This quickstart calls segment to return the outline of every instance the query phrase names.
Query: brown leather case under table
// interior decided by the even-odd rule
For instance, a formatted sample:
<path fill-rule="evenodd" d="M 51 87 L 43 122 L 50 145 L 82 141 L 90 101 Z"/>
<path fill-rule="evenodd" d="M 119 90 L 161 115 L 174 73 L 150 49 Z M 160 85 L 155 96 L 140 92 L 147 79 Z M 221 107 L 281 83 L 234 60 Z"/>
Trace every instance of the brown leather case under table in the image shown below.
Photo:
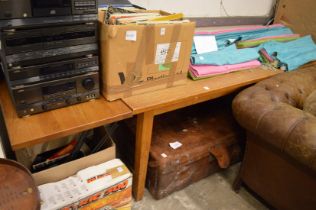
<path fill-rule="evenodd" d="M 147 177 L 147 187 L 154 198 L 160 199 L 193 183 L 206 177 L 215 172 L 228 167 L 232 164 L 240 160 L 241 152 L 240 140 L 244 138 L 240 129 L 234 120 L 230 111 L 230 103 L 225 103 L 221 101 L 201 104 L 161 115 L 155 118 Z M 128 161 L 127 165 L 132 165 L 134 146 L 134 140 L 131 144 L 128 136 L 126 130 L 134 130 L 135 121 L 129 120 L 127 124 L 119 127 L 114 136 L 117 141 L 117 145 L 122 159 Z M 171 148 L 169 144 L 178 141 L 183 145 L 176 149 Z"/>

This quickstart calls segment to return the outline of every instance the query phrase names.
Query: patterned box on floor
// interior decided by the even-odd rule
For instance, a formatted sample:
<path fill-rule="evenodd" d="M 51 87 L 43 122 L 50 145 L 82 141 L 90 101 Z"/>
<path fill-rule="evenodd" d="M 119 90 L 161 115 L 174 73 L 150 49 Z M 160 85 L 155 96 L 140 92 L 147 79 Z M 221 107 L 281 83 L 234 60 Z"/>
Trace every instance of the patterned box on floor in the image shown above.
<path fill-rule="evenodd" d="M 41 210 L 53 210 L 57 209 L 64 210 L 94 210 L 98 209 L 109 210 L 131 210 L 132 190 L 132 175 L 124 164 L 119 159 L 115 159 L 105 163 L 87 168 L 80 171 L 76 174 L 60 181 L 52 183 L 45 184 L 38 187 L 40 192 L 41 200 Z"/>

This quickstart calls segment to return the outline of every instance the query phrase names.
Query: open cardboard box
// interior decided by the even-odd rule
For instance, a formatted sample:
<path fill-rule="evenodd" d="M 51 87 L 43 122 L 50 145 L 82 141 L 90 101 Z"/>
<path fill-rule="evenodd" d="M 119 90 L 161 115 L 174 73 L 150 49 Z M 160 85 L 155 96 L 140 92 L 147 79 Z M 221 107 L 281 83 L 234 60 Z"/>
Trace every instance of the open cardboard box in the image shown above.
<path fill-rule="evenodd" d="M 125 25 L 112 25 L 104 24 L 104 21 L 100 21 L 100 38 L 101 58 L 102 92 L 106 99 L 110 101 L 134 95 L 166 88 L 178 85 L 182 85 L 186 83 L 195 26 L 195 23 L 189 22 L 174 24 L 135 25 L 137 24 Z M 145 12 L 156 12 L 164 15 L 169 14 L 163 11 L 155 10 L 148 10 Z M 104 19 L 104 11 L 100 10 L 99 19 Z"/>
<path fill-rule="evenodd" d="M 107 143 L 107 148 L 103 150 L 98 152 L 81 158 L 58 166 L 33 174 L 33 177 L 37 186 L 62 180 L 74 175 L 79 171 L 90 167 L 104 163 L 111 160 L 115 159 L 116 155 L 116 147 L 111 137 L 109 137 L 109 141 Z M 128 195 L 131 201 L 132 175 L 124 182 L 128 182 L 125 189 L 118 192 L 114 192 L 114 190 L 112 194 L 105 194 L 104 192 L 108 191 L 115 188 L 122 183 L 117 183 L 111 187 L 103 190 L 99 192 L 99 196 L 95 196 L 98 194 L 90 195 L 83 199 L 78 200 L 78 204 L 84 202 L 88 204 L 82 207 L 78 207 L 75 209 L 87 209 L 90 205 L 93 206 L 99 205 L 101 201 L 102 202 L 111 205 L 114 203 L 116 206 L 119 205 L 120 200 L 118 198 L 123 195 L 119 195 L 124 193 L 124 196 Z M 121 206 L 116 208 L 112 208 L 110 209 L 125 210 L 131 210 L 131 203 L 125 203 Z M 103 127 L 96 128 L 97 136 L 105 135 L 105 128 Z M 61 209 L 71 209 L 68 205 Z"/>
<path fill-rule="evenodd" d="M 109 142 L 107 142 L 108 147 L 105 149 L 96 153 L 81 158 L 49 169 L 36 173 L 33 174 L 33 176 L 37 185 L 39 185 L 51 182 L 55 182 L 66 178 L 75 174 L 79 171 L 94 165 L 97 165 L 116 158 L 116 147 L 112 139 L 110 137 Z M 105 129 L 103 126 L 96 129 L 98 133 L 98 137 L 100 135 L 105 135 Z"/>

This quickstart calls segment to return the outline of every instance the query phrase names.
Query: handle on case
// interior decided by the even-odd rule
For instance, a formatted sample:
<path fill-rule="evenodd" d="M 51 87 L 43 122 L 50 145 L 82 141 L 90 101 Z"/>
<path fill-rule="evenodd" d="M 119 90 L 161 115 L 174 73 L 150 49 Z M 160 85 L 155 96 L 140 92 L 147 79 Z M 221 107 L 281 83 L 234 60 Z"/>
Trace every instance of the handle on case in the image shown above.
<path fill-rule="evenodd" d="M 219 145 L 214 145 L 210 147 L 210 153 L 215 156 L 215 157 L 217 160 L 220 167 L 221 168 L 225 168 L 229 167 L 231 160 L 227 146 L 222 144 L 217 144 Z"/>

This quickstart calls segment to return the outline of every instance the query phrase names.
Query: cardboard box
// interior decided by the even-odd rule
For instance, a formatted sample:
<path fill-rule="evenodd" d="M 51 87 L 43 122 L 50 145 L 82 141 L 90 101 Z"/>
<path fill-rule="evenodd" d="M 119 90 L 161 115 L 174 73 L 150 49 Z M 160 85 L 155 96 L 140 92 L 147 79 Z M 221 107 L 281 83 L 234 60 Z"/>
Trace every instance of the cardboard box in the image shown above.
<path fill-rule="evenodd" d="M 41 201 L 41 210 L 53 210 L 57 209 L 66 210 L 79 210 L 114 209 L 120 209 L 127 208 L 126 206 L 131 204 L 132 179 L 132 175 L 124 164 L 119 159 L 115 159 L 104 163 L 81 170 L 74 175 L 57 182 L 44 184 L 39 186 Z"/>
<path fill-rule="evenodd" d="M 185 84 L 190 60 L 195 23 L 189 22 L 190 23 L 172 24 L 142 25 L 114 25 L 100 24 L 101 55 L 102 75 L 102 94 L 110 101 L 121 98 L 178 85 Z M 162 11 L 158 11 L 163 14 L 169 14 Z M 101 14 L 99 17 L 105 16 Z"/>
<path fill-rule="evenodd" d="M 57 182 L 64 180 L 75 175 L 80 171 L 87 168 L 99 165 L 112 160 L 114 163 L 108 164 L 107 169 L 104 173 L 96 173 L 94 177 L 90 177 L 90 182 L 93 183 L 95 179 L 97 184 L 99 179 L 104 181 L 103 185 L 99 183 L 92 194 L 90 189 L 89 194 L 88 194 L 77 199 L 76 201 L 56 209 L 73 209 L 71 210 L 80 209 L 101 209 L 102 204 L 104 209 L 131 210 L 132 188 L 132 175 L 120 160 L 115 160 L 116 148 L 112 140 L 110 141 L 110 147 L 91 155 L 61 165 L 38 173 L 32 174 L 37 185 L 38 186 L 45 184 Z M 41 195 L 41 197 L 51 195 L 51 193 L 45 193 L 45 195 Z M 102 133 L 104 129 L 97 129 Z"/>
<path fill-rule="evenodd" d="M 84 157 L 52 168 L 33 174 L 34 180 L 35 178 L 36 185 L 40 185 L 51 182 L 55 182 L 66 178 L 75 174 L 79 171 L 94 165 L 98 165 L 105 162 L 116 158 L 116 146 L 113 141 L 111 136 L 106 143 L 106 149 L 90 155 Z M 105 127 L 102 126 L 97 128 L 94 130 L 98 138 L 102 138 L 103 135 L 105 135 Z"/>

